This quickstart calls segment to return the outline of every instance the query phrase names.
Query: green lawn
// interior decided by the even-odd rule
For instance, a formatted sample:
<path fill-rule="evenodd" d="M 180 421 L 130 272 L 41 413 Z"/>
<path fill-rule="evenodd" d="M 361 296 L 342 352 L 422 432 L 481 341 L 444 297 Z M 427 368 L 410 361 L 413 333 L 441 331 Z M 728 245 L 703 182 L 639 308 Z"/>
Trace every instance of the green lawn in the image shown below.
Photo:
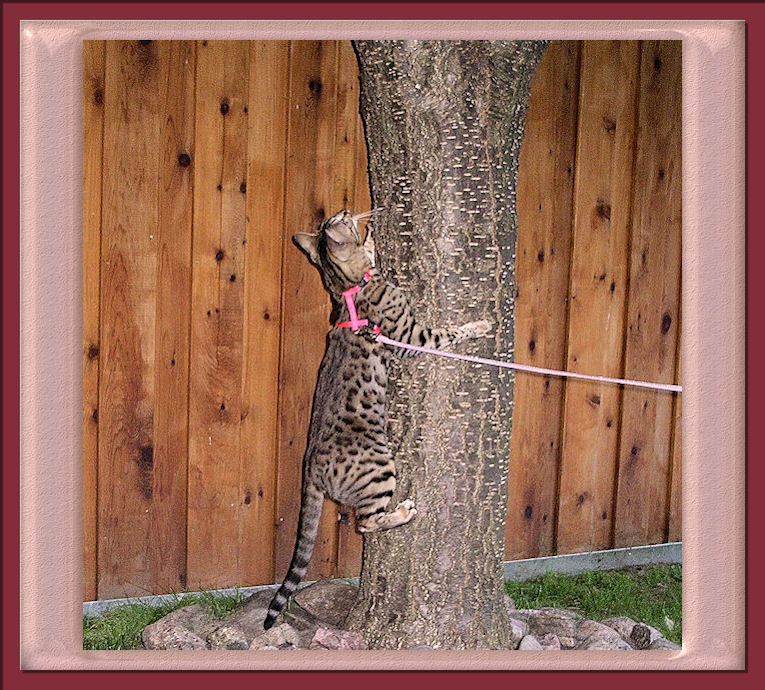
<path fill-rule="evenodd" d="M 575 576 L 549 574 L 540 579 L 523 582 L 505 582 L 505 589 L 513 599 L 517 608 L 559 607 L 574 610 L 588 618 L 599 620 L 614 616 L 626 616 L 654 626 L 673 642 L 681 644 L 681 593 L 682 573 L 680 565 L 662 565 L 618 571 L 590 572 Z M 119 607 L 99 617 L 83 617 L 84 650 L 105 650 L 134 649 L 140 647 L 140 638 L 143 628 L 177 608 L 195 603 L 204 603 L 211 609 L 211 615 L 222 616 L 235 607 L 242 596 L 217 596 L 202 594 L 157 607 L 138 604 Z"/>
<path fill-rule="evenodd" d="M 98 617 L 83 617 L 83 649 L 88 650 L 121 650 L 141 648 L 141 632 L 145 627 L 178 608 L 196 603 L 205 604 L 210 610 L 212 616 L 221 617 L 233 609 L 242 599 L 241 595 L 220 596 L 205 593 L 185 598 L 160 606 L 150 606 L 142 604 L 132 604 L 118 607 Z"/>
<path fill-rule="evenodd" d="M 682 604 L 682 573 L 681 564 L 669 565 L 660 565 L 616 571 L 589 572 L 574 576 L 569 576 L 549 573 L 542 578 L 523 582 L 505 582 L 505 588 L 518 609 L 549 607 L 564 608 L 577 611 L 587 618 L 597 620 L 617 616 L 626 616 L 657 628 L 672 642 L 681 644 Z"/>

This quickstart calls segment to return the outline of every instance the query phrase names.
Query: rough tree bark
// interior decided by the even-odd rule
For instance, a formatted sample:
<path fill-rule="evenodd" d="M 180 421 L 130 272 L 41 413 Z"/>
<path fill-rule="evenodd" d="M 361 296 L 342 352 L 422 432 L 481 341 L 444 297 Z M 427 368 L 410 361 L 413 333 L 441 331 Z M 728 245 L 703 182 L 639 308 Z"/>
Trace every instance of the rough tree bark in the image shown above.
<path fill-rule="evenodd" d="M 531 80 L 547 44 L 539 41 L 355 41 L 360 67 L 361 107 L 368 147 L 373 205 L 384 207 L 376 223 L 376 243 L 383 273 L 409 295 L 420 321 L 429 325 L 456 325 L 486 317 L 494 324 L 491 337 L 460 346 L 460 350 L 485 355 L 513 353 L 513 302 L 515 289 L 516 179 Z M 424 644 L 440 648 L 507 648 L 509 631 L 502 588 L 502 567 L 514 376 L 509 372 L 425 356 L 395 365 L 389 399 L 389 435 L 398 470 L 399 486 L 391 504 L 412 496 L 419 513 L 411 525 L 384 533 L 365 535 L 360 595 L 349 617 L 350 627 L 363 633 L 371 647 L 392 649 Z"/>

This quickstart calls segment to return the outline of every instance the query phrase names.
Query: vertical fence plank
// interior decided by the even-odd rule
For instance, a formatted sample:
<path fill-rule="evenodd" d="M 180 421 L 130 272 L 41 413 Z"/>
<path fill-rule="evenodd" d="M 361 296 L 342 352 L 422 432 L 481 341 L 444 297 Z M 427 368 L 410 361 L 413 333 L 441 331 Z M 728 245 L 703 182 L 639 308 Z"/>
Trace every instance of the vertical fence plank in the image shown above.
<path fill-rule="evenodd" d="M 99 277 L 100 255 L 102 158 L 103 149 L 105 45 L 104 41 L 83 41 L 83 597 L 85 601 L 96 599 L 96 579 L 98 438 L 99 335 Z"/>
<path fill-rule="evenodd" d="M 245 335 L 241 443 L 242 465 L 245 479 L 243 515 L 239 544 L 243 556 L 239 584 L 265 584 L 273 582 L 274 522 L 276 479 L 278 382 L 280 335 L 282 316 L 280 306 L 284 208 L 285 157 L 289 64 L 289 43 L 285 41 L 252 41 L 250 51 L 246 262 Z"/>
<path fill-rule="evenodd" d="M 644 41 L 642 50 L 634 188 L 630 272 L 624 376 L 630 378 L 669 383 L 674 379 L 677 341 L 679 329 L 681 222 L 681 43 L 677 41 Z M 623 392 L 614 541 L 616 547 L 662 542 L 665 537 L 674 393 L 627 388 Z"/>
<path fill-rule="evenodd" d="M 681 396 L 676 394 L 673 418 L 672 454 L 671 467 L 671 479 L 669 489 L 669 506 L 667 541 L 682 541 L 682 493 L 681 489 L 682 483 L 682 400 Z M 678 384 L 682 381 L 681 370 L 681 344 L 678 338 L 678 359 L 675 380 Z"/>
<path fill-rule="evenodd" d="M 340 200 L 332 198 L 335 133 L 334 120 L 336 109 L 337 43 L 333 41 L 293 41 L 291 45 L 288 158 L 286 191 L 282 305 L 283 317 L 280 373 L 278 485 L 277 496 L 277 526 L 274 577 L 278 580 L 284 577 L 292 554 L 296 536 L 300 495 L 302 461 L 317 370 L 324 351 L 330 305 L 317 272 L 290 240 L 293 233 L 303 231 L 314 231 L 326 215 L 334 211 Z M 337 509 L 326 500 L 313 557 L 306 578 L 313 579 L 334 574 L 337 536 Z"/>
<path fill-rule="evenodd" d="M 160 43 L 161 64 L 160 91 L 161 113 L 158 222 L 154 238 L 158 254 L 156 280 L 157 294 L 155 338 L 154 483 L 148 550 L 151 566 L 153 592 L 177 591 L 186 587 L 186 501 L 188 441 L 188 410 L 192 211 L 194 136 L 195 47 L 194 42 L 164 41 Z"/>
<path fill-rule="evenodd" d="M 355 200 L 356 128 L 359 116 L 358 109 L 358 73 L 357 60 L 350 41 L 338 41 L 336 108 L 334 116 L 335 138 L 333 160 L 333 187 L 331 197 L 337 208 L 333 206 L 330 213 L 342 208 L 351 209 Z"/>
<path fill-rule="evenodd" d="M 240 452 L 240 423 L 243 410 L 242 402 L 244 279 L 246 224 L 247 126 L 249 45 L 241 41 L 222 42 L 204 41 L 197 43 L 196 149 L 194 214 L 189 454 L 188 525 L 188 583 L 190 588 L 210 588 L 239 581 L 239 541 L 242 509 L 247 506 Z"/>
<path fill-rule="evenodd" d="M 635 102 L 639 62 L 638 42 L 587 41 L 582 48 L 580 107 L 574 209 L 574 232 L 570 290 L 567 368 L 572 371 L 619 377 L 621 370 L 633 155 L 635 132 Z M 565 386 L 564 421 L 556 547 L 560 553 L 610 547 L 620 394 L 619 387 L 588 382 L 568 381 Z"/>
<path fill-rule="evenodd" d="M 148 547 L 153 496 L 154 434 L 154 341 L 157 249 L 153 236 L 157 227 L 157 196 L 160 119 L 159 105 L 160 49 L 158 42 L 108 41 L 106 49 L 106 76 L 102 219 L 101 312 L 101 366 L 99 388 L 99 491 L 98 596 L 104 598 L 144 594 L 151 589 L 151 569 Z"/>
<path fill-rule="evenodd" d="M 519 362 L 558 369 L 564 365 L 566 353 L 566 318 L 568 295 L 573 189 L 578 102 L 580 42 L 552 42 L 535 77 L 526 125 L 526 134 L 521 156 L 518 189 L 519 238 L 517 252 L 518 294 L 516 300 L 516 358 Z M 553 553 L 560 443 L 560 426 L 563 382 L 555 378 L 521 375 L 516 378 L 510 463 L 508 511 L 506 525 L 506 558 L 511 559 L 536 557 Z"/>
<path fill-rule="evenodd" d="M 343 176 L 346 192 L 350 196 L 344 206 L 358 212 L 369 210 L 371 206 L 368 177 L 366 149 L 362 122 L 358 110 L 358 68 L 356 56 L 349 41 L 340 42 L 338 88 L 338 117 L 337 148 L 345 169 Z M 360 574 L 362 547 L 362 536 L 356 531 L 355 518 L 351 509 L 341 507 L 339 512 L 338 539 L 337 575 L 341 577 L 356 577 Z M 344 195 L 336 191 L 335 196 Z"/>

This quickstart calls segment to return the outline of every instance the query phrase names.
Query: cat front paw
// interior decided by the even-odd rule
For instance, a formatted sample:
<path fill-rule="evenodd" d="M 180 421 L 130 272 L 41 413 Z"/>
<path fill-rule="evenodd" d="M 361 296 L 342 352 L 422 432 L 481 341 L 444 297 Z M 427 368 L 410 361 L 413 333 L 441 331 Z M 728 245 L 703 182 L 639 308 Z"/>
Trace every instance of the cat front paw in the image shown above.
<path fill-rule="evenodd" d="M 375 330 L 375 326 L 364 326 L 353 332 L 368 341 L 372 343 L 377 342 L 377 336 L 379 332 L 379 329 Z"/>
<path fill-rule="evenodd" d="M 462 328 L 464 334 L 470 338 L 478 338 L 487 335 L 491 329 L 491 323 L 486 320 L 481 320 L 465 324 Z"/>
<path fill-rule="evenodd" d="M 367 222 L 366 235 L 363 245 L 364 252 L 372 267 L 375 267 L 375 247 L 373 234 L 374 228 L 371 222 Z"/>

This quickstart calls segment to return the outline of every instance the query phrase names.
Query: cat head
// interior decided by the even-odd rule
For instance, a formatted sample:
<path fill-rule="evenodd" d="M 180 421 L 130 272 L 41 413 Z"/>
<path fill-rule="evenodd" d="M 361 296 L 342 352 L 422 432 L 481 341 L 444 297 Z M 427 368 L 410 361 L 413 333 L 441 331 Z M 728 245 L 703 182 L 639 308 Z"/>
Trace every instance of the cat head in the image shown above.
<path fill-rule="evenodd" d="M 309 259 L 320 271 L 325 287 L 333 294 L 339 294 L 359 283 L 368 269 L 374 265 L 374 252 L 371 236 L 371 226 L 367 226 L 367 240 L 362 241 L 358 225 L 360 219 L 370 216 L 372 212 L 354 215 L 349 210 L 343 210 L 322 222 L 317 233 L 299 233 L 293 236 L 293 241 L 307 255 Z"/>

